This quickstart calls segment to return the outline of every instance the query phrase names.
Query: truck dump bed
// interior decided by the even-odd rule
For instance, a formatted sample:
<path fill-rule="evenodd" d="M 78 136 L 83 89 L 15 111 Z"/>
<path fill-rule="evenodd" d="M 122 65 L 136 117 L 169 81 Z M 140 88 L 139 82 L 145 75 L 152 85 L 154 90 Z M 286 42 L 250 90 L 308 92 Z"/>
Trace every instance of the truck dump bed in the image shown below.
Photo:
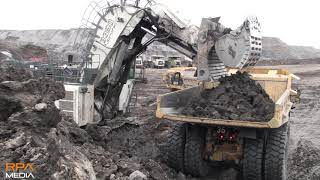
<path fill-rule="evenodd" d="M 190 88 L 158 96 L 157 103 L 157 107 L 156 116 L 161 119 L 166 119 L 170 120 L 187 122 L 192 123 L 199 123 L 211 125 L 230 126 L 244 127 L 259 128 L 278 128 L 289 120 L 289 113 L 293 103 L 290 102 L 291 86 L 292 77 L 296 77 L 285 70 L 279 69 L 244 69 L 240 71 L 245 71 L 250 74 L 252 79 L 256 81 L 263 87 L 270 97 L 275 103 L 275 109 L 273 118 L 267 122 L 252 121 L 236 120 L 215 119 L 182 115 L 181 112 L 186 104 L 194 97 L 199 96 L 203 90 L 216 87 L 215 83 L 203 84 Z M 239 70 L 233 69 L 229 70 L 230 73 L 235 73 Z"/>

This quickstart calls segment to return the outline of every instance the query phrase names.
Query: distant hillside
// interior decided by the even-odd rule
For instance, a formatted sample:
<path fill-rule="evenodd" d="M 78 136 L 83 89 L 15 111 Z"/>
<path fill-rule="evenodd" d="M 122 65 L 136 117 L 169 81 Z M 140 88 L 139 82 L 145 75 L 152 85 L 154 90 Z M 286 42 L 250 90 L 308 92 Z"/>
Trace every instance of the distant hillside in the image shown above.
<path fill-rule="evenodd" d="M 76 38 L 77 34 L 77 29 L 71 29 L 69 30 L 28 30 L 24 31 L 6 30 L 0 30 L 0 41 L 3 43 L 10 42 L 10 44 L 14 43 L 21 46 L 23 45 L 30 44 L 43 47 L 47 50 L 48 54 L 48 59 L 56 61 L 66 60 L 67 55 L 71 53 L 79 55 L 78 60 L 83 55 L 80 48 L 73 49 L 74 42 Z M 288 60 L 307 59 L 320 58 L 320 50 L 313 47 L 301 46 L 290 46 L 285 43 L 278 38 L 270 37 L 263 37 L 263 47 L 262 60 Z M 149 46 L 148 50 L 144 55 L 151 55 L 153 54 L 166 56 L 169 55 L 178 55 L 179 53 L 172 49 L 162 44 L 158 43 L 154 43 L 153 45 Z M 86 44 L 79 44 L 83 48 Z M 84 36 L 79 38 L 85 38 Z"/>
<path fill-rule="evenodd" d="M 26 30 L 22 31 L 10 30 L 0 30 L 0 43 L 3 44 L 7 42 L 11 44 L 15 43 L 18 46 L 22 46 L 27 44 L 31 44 L 43 47 L 48 51 L 48 60 L 59 61 L 63 59 L 67 59 L 67 54 L 75 54 L 79 58 L 82 54 L 73 48 L 74 43 L 77 35 L 78 29 L 71 29 L 69 30 Z M 84 37 L 78 37 L 81 38 L 86 38 Z M 84 46 L 86 45 L 81 45 Z"/>
<path fill-rule="evenodd" d="M 292 46 L 288 45 L 282 41 L 278 38 L 272 37 L 264 37 L 263 40 L 263 51 L 262 55 L 263 55 L 262 59 L 267 60 L 284 60 L 293 59 L 291 60 L 300 59 L 310 59 L 319 58 L 320 56 L 320 50 L 313 47 L 307 46 Z"/>

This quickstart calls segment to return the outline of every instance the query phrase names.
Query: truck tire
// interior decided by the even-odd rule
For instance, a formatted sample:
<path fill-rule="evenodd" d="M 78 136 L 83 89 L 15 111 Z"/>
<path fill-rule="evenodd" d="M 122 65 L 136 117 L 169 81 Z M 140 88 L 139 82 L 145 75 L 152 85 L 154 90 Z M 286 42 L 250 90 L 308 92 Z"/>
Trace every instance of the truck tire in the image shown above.
<path fill-rule="evenodd" d="M 263 178 L 263 172 L 262 174 L 263 169 L 263 165 L 264 145 L 264 140 L 262 139 L 256 138 L 258 139 L 253 139 L 245 138 L 244 140 L 243 159 L 243 179 L 248 180 L 262 180 Z"/>
<path fill-rule="evenodd" d="M 205 176 L 208 174 L 209 168 L 207 162 L 203 160 L 203 153 L 205 149 L 205 139 L 206 129 L 201 127 L 193 126 L 189 126 L 191 127 L 187 129 L 185 151 L 184 150 L 185 157 L 184 162 L 185 172 L 192 175 L 193 176 Z"/>
<path fill-rule="evenodd" d="M 265 161 L 265 168 L 264 170 L 265 174 L 265 180 L 286 180 L 287 178 L 287 160 L 289 132 L 289 124 L 287 123 L 282 126 L 282 127 L 275 129 L 270 130 L 268 136 L 266 144 Z"/>
<path fill-rule="evenodd" d="M 186 125 L 188 124 L 182 123 L 178 123 L 170 130 L 167 137 L 168 141 L 165 148 L 166 159 L 167 165 L 179 171 L 184 171 L 184 153 L 186 138 Z"/>

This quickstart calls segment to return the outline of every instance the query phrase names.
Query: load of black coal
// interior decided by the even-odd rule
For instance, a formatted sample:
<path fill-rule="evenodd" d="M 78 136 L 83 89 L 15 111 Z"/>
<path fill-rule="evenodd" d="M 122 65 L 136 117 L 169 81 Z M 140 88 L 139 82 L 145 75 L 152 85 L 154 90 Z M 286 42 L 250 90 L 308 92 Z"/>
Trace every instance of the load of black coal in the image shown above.
<path fill-rule="evenodd" d="M 190 115 L 196 117 L 202 117 L 218 119 L 238 120 L 251 121 L 260 121 L 264 122 L 268 121 L 273 118 L 275 105 L 263 88 L 255 81 L 251 79 L 249 74 L 245 72 L 243 73 L 238 72 L 230 76 L 224 77 L 219 79 L 220 85 L 214 89 L 206 90 L 202 92 L 200 97 L 195 98 L 190 101 L 183 110 L 182 114 L 186 115 Z"/>

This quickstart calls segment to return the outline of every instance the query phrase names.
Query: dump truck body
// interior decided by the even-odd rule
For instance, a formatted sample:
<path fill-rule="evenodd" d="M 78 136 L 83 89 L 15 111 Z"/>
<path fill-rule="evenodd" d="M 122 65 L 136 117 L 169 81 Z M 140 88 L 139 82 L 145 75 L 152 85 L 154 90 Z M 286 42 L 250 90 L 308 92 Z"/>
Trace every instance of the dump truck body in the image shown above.
<path fill-rule="evenodd" d="M 199 97 L 202 91 L 206 89 L 219 85 L 214 83 L 208 83 L 189 88 L 159 96 L 158 101 L 156 116 L 159 118 L 185 122 L 206 124 L 213 125 L 236 126 L 242 127 L 263 128 L 277 128 L 288 121 L 289 116 L 289 112 L 291 108 L 292 104 L 290 101 L 290 96 L 292 93 L 291 87 L 292 75 L 288 72 L 284 70 L 268 69 L 245 69 L 241 71 L 246 71 L 251 74 L 252 79 L 256 81 L 263 87 L 270 97 L 276 104 L 275 109 L 274 117 L 268 122 L 254 121 L 236 120 L 214 119 L 198 117 L 187 116 L 180 114 L 185 104 L 193 97 Z M 229 71 L 230 73 L 234 73 L 238 70 L 234 69 Z"/>

